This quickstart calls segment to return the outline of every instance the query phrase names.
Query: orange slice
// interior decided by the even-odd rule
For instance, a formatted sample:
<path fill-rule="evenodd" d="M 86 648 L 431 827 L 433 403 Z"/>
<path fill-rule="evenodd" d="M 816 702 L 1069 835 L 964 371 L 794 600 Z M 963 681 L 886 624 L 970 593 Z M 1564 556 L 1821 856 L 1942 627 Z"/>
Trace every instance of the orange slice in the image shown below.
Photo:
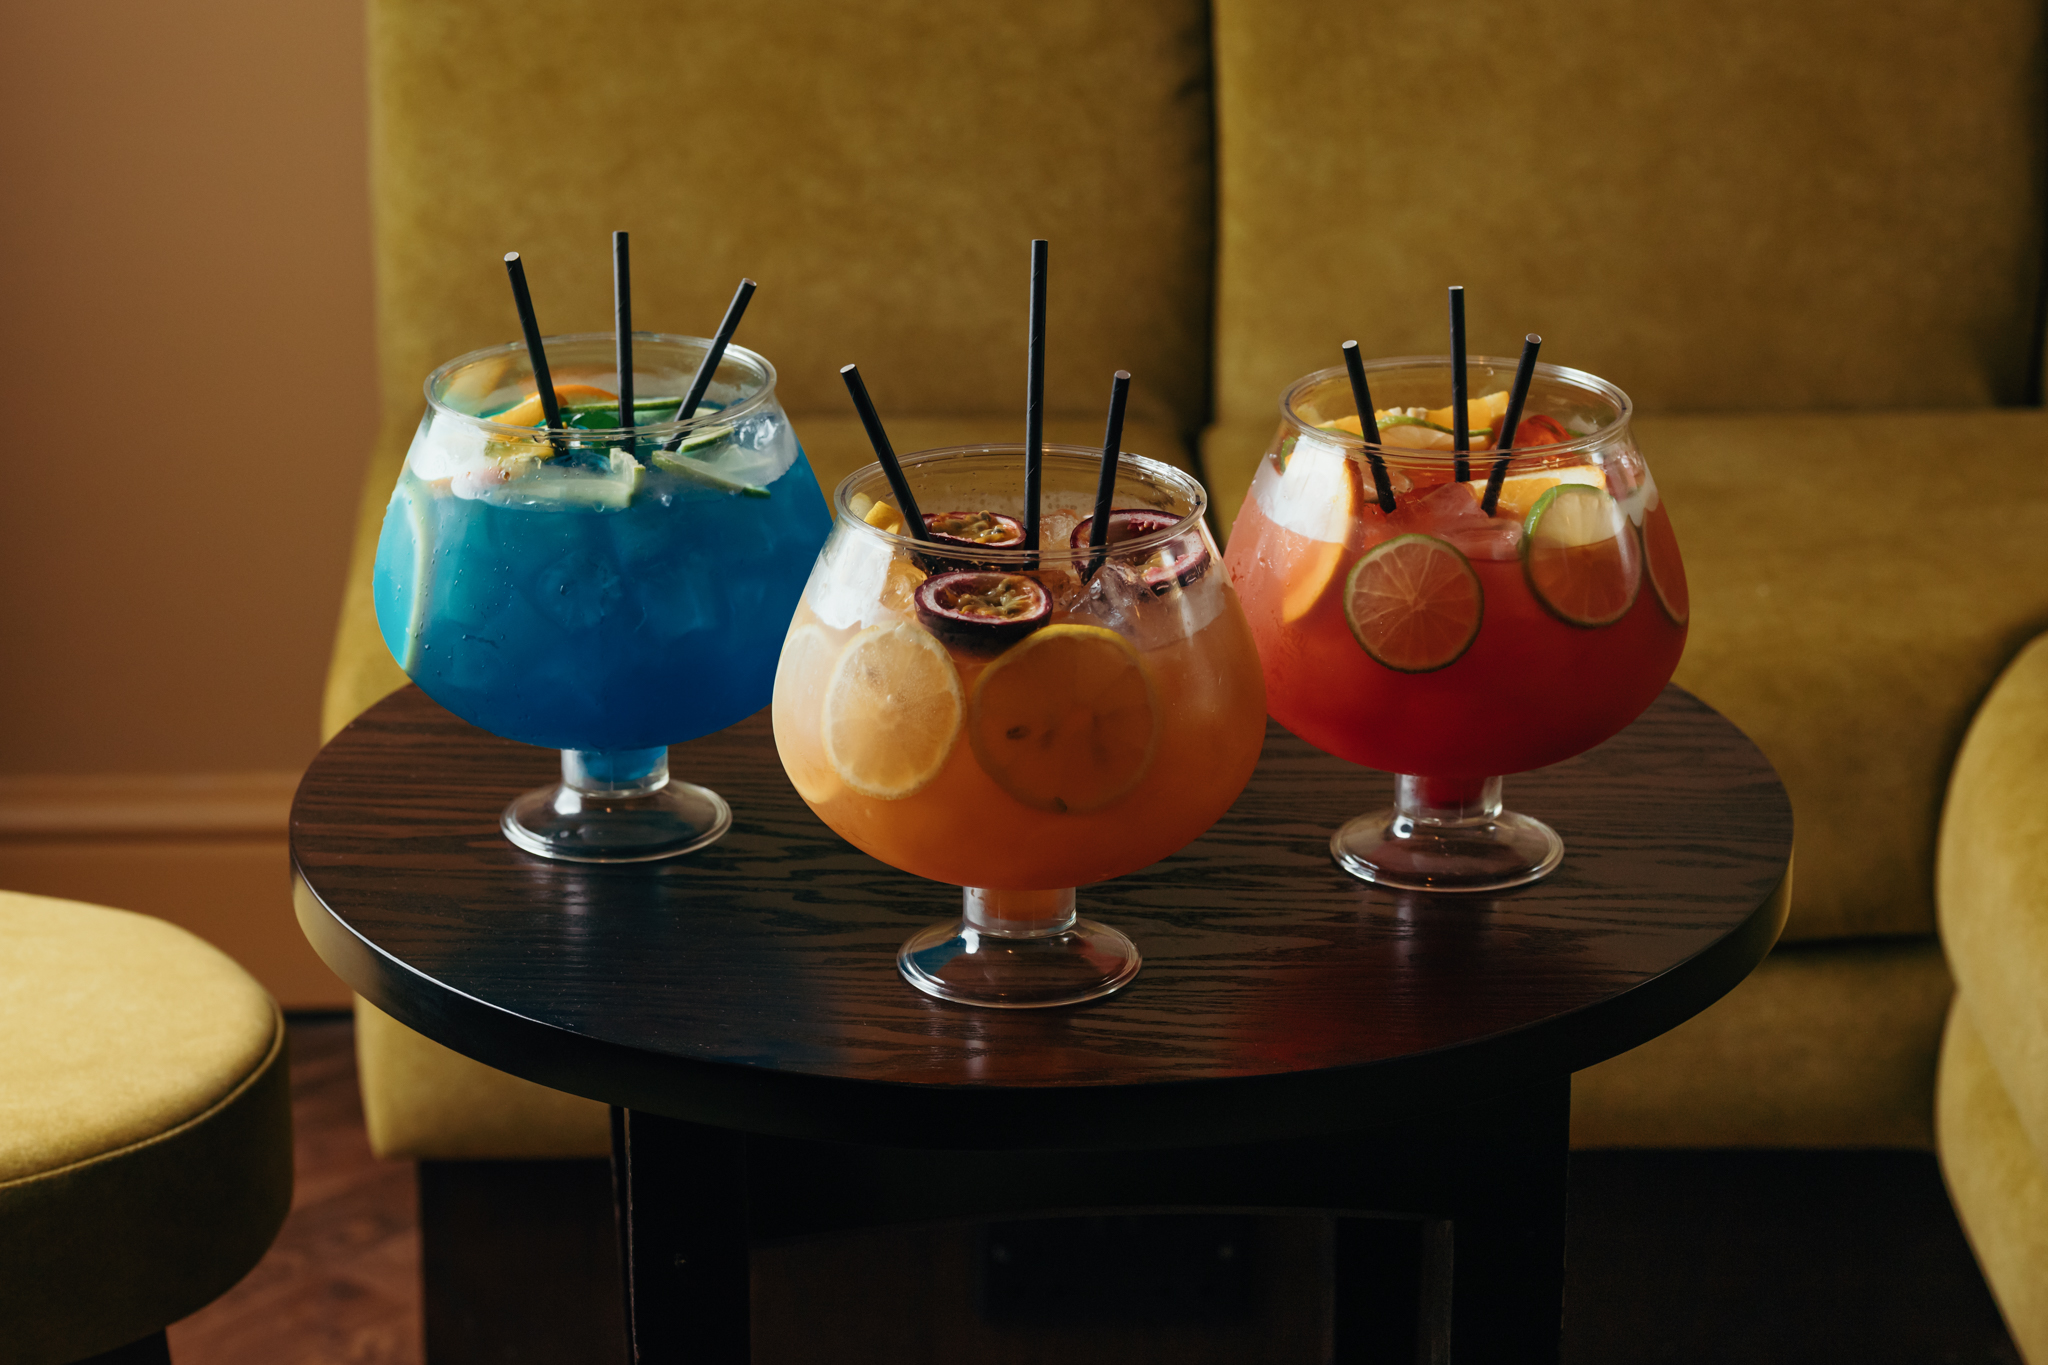
<path fill-rule="evenodd" d="M 501 425 L 529 427 L 542 425 L 545 415 L 540 396 L 537 391 L 528 395 L 508 409 L 486 419 Z M 589 402 L 616 401 L 617 395 L 589 385 L 569 383 L 556 386 L 555 390 L 558 406 Z"/>
<path fill-rule="evenodd" d="M 1481 431 L 1488 433 L 1484 440 L 1490 442 L 1492 429 L 1503 420 L 1510 395 L 1505 389 L 1481 398 L 1467 400 L 1466 406 L 1468 431 L 1475 449 L 1481 446 Z M 1452 427 L 1455 410 L 1454 404 L 1430 411 L 1426 419 L 1435 425 L 1447 428 Z"/>
<path fill-rule="evenodd" d="M 1286 572 L 1282 609 L 1283 623 L 1292 623 L 1308 615 L 1322 599 L 1338 572 L 1344 549 L 1343 544 L 1324 541 L 1311 541 Z"/>
<path fill-rule="evenodd" d="M 980 765 L 997 784 L 1027 807 L 1059 813 L 1084 813 L 1102 809 L 1135 787 L 1149 768 L 1158 745 L 1162 718 L 1156 686 L 1138 653 L 1121 634 L 1096 626 L 1061 624 L 1041 628 L 998 657 L 975 681 L 967 731 Z"/>
<path fill-rule="evenodd" d="M 1601 470 L 1588 464 L 1550 469 L 1538 469 L 1519 474 L 1511 473 L 1503 482 L 1496 514 L 1521 519 L 1547 491 L 1562 484 L 1575 483 L 1604 488 L 1606 480 Z M 1477 468 L 1473 484 L 1475 491 L 1483 491 L 1491 465 Z"/>
<path fill-rule="evenodd" d="M 1683 626 L 1689 621 L 1689 592 L 1675 534 L 1667 513 L 1660 503 L 1647 511 L 1641 531 L 1646 569 L 1657 600 L 1669 619 L 1675 624 Z"/>
<path fill-rule="evenodd" d="M 1402 673 L 1421 673 L 1448 667 L 1464 654 L 1478 634 L 1483 617 L 1483 592 L 1479 579 L 1464 555 L 1448 542 L 1433 536 L 1416 533 L 1399 536 L 1374 546 L 1351 571 L 1345 590 L 1346 619 L 1356 640 L 1375 661 Z"/>
<path fill-rule="evenodd" d="M 1605 488 L 1570 482 L 1543 493 L 1525 519 L 1522 552 L 1526 579 L 1538 600 L 1554 615 L 1571 625 L 1593 629 L 1617 621 L 1629 611 L 1641 587 L 1642 548 L 1619 504 Z"/>
<path fill-rule="evenodd" d="M 945 649 L 927 631 L 908 621 L 870 627 L 854 638 L 834 666 L 825 690 L 822 735 L 826 760 L 844 783 L 867 796 L 897 800 L 922 790 L 939 774 L 957 743 L 965 707 L 959 677 Z"/>

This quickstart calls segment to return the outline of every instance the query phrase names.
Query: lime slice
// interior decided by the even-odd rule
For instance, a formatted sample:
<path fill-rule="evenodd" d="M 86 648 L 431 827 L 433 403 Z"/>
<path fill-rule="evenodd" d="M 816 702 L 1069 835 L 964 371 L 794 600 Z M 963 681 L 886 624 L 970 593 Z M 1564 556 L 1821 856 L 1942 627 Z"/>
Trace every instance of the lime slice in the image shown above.
<path fill-rule="evenodd" d="M 1483 617 L 1483 591 L 1477 575 L 1464 555 L 1446 540 L 1413 532 L 1378 544 L 1359 560 L 1347 578 L 1344 603 L 1347 622 L 1357 642 L 1376 662 L 1402 673 L 1423 673 L 1447 667 L 1461 657 L 1479 633 Z"/>
<path fill-rule="evenodd" d="M 1119 633 L 1097 626 L 1062 624 L 1041 628 L 1001 655 L 976 679 L 968 732 L 977 760 L 997 785 L 1028 807 L 1059 813 L 1086 813 L 1105 807 L 1134 788 L 1149 769 L 1159 741 L 1162 717 L 1157 688 L 1135 648 Z"/>
<path fill-rule="evenodd" d="M 826 760 L 844 783 L 867 796 L 896 800 L 917 793 L 937 777 L 959 738 L 965 704 L 958 675 L 944 647 L 920 627 L 906 621 L 874 626 L 854 638 L 834 666 L 826 688 L 823 713 L 823 744 Z"/>
<path fill-rule="evenodd" d="M 769 488 L 730 478 L 705 462 L 680 453 L 657 449 L 649 458 L 655 467 L 684 476 L 713 488 L 750 497 L 767 498 L 773 496 Z M 687 441 L 680 450 L 711 444 L 726 434 L 722 432 L 693 443 Z"/>
<path fill-rule="evenodd" d="M 1568 624 L 1591 629 L 1619 621 L 1635 603 L 1642 580 L 1642 548 L 1617 500 L 1603 487 L 1571 482 L 1554 487 L 1539 497 L 1525 520 L 1522 552 L 1525 575 L 1533 593 L 1546 609 Z"/>
<path fill-rule="evenodd" d="M 1646 570 L 1660 607 L 1674 624 L 1684 626 L 1689 622 L 1689 592 L 1676 538 L 1667 513 L 1660 504 L 1649 509 L 1640 528 Z"/>

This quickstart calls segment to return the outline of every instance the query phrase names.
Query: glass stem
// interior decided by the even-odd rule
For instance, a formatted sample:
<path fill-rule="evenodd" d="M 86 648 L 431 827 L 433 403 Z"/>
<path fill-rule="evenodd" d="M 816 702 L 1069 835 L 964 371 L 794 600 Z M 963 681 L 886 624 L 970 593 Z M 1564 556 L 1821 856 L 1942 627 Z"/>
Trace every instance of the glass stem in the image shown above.
<path fill-rule="evenodd" d="M 666 746 L 645 749 L 597 750 L 561 750 L 563 785 L 586 796 L 616 799 L 649 794 L 665 787 L 669 783 L 668 752 Z"/>
<path fill-rule="evenodd" d="M 1040 938 L 1067 932 L 1076 921 L 1074 889 L 1016 891 L 967 887 L 963 889 L 963 918 L 967 926 L 981 933 L 1005 938 Z"/>
<path fill-rule="evenodd" d="M 1502 777 L 1496 776 L 1483 778 L 1437 777 L 1398 775 L 1396 786 L 1395 805 L 1401 817 L 1416 824 L 1442 825 L 1494 820 L 1500 815 L 1502 808 Z"/>

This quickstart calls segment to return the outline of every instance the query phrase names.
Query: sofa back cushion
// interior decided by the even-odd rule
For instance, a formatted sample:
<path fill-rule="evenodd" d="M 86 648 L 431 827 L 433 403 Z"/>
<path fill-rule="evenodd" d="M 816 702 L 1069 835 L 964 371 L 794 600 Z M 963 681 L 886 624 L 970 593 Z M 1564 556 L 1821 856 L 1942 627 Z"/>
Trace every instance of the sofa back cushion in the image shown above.
<path fill-rule="evenodd" d="M 958 0 L 763 0 L 742 6 L 701 0 L 374 0 L 371 9 L 374 210 L 382 387 L 389 421 L 410 428 L 427 371 L 462 351 L 518 337 L 500 254 L 522 251 L 545 332 L 610 328 L 609 231 L 633 231 L 636 326 L 708 335 L 742 274 L 762 283 L 741 338 L 778 365 L 784 404 L 795 414 L 848 411 L 836 367 L 858 360 L 886 413 L 1012 413 L 1021 438 L 1029 238 L 1052 239 L 1048 410 L 1101 413 L 1114 368 L 1134 371 L 1133 415 L 1196 430 L 1205 414 L 1212 245 L 1211 111 L 1206 7 L 1198 0 L 1048 0 L 1012 8 Z"/>
<path fill-rule="evenodd" d="M 1355 336 L 1368 356 L 1446 351 L 1445 285 L 1466 285 L 1473 351 L 1513 356 L 1525 332 L 1545 334 L 1545 357 L 1613 378 L 1648 412 L 1934 407 L 2021 403 L 2035 394 L 2043 216 L 2042 11 L 2032 0 L 1904 0 L 1876 7 L 1829 0 L 1651 5 L 1599 0 L 1542 6 L 1498 0 L 1449 5 L 1417 0 L 1215 0 L 1220 206 L 1217 413 L 1224 422 L 1268 415 L 1283 384 L 1339 360 L 1338 342 Z"/>

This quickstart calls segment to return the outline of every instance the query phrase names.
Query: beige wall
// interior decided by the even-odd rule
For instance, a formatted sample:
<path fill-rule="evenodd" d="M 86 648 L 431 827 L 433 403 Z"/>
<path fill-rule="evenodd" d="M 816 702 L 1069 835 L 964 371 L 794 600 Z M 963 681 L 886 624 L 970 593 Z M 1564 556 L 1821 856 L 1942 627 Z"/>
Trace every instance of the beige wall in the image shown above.
<path fill-rule="evenodd" d="M 0 794 L 0 886 L 108 900 L 181 920 L 237 953 L 291 1005 L 339 1001 L 340 993 L 290 928 L 281 795 L 315 749 L 319 689 L 336 614 L 359 472 L 375 425 L 366 185 L 363 18 L 360 0 L 0 0 L 7 55 L 0 97 L 0 390 L 11 426 L 0 498 Z"/>

